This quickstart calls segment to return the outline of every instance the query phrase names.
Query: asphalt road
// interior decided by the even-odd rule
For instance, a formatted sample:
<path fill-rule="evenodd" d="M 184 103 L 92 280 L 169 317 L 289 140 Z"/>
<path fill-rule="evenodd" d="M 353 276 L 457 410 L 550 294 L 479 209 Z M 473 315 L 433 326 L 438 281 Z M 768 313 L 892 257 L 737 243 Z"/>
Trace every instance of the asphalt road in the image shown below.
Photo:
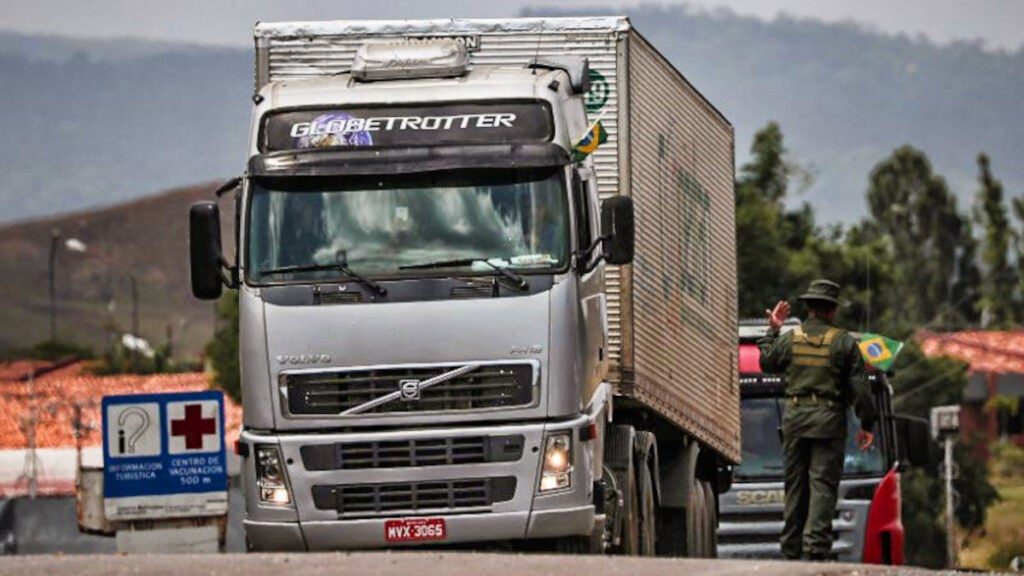
<path fill-rule="evenodd" d="M 95 576 L 196 576 L 200 575 L 255 576 L 351 575 L 356 576 L 544 576 L 551 574 L 566 574 L 576 576 L 697 576 L 701 575 L 746 576 L 876 575 L 891 574 L 935 574 L 926 570 L 845 564 L 799 563 L 756 561 L 498 554 L 445 552 L 380 552 L 376 553 L 296 554 L 255 554 L 110 556 L 28 556 L 0 558 L 0 575 Z"/>

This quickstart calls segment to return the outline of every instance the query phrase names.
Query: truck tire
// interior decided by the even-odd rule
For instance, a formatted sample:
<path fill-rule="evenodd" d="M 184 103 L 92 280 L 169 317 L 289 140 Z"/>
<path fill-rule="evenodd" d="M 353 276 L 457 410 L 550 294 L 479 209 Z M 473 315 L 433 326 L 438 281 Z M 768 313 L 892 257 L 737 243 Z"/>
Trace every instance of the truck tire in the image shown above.
<path fill-rule="evenodd" d="M 671 508 L 663 507 L 658 510 L 656 518 L 656 550 L 658 556 L 669 557 L 685 557 L 687 550 L 687 541 L 686 522 L 687 514 L 685 508 Z"/>
<path fill-rule="evenodd" d="M 628 471 L 623 475 L 622 482 L 624 503 L 623 508 L 623 522 L 620 552 L 625 555 L 638 555 L 640 551 L 639 516 L 639 497 L 635 469 L 632 461 Z"/>
<path fill-rule="evenodd" d="M 620 538 L 618 552 L 625 555 L 635 555 L 639 553 L 639 507 L 637 481 L 633 453 L 634 438 L 635 432 L 632 426 L 624 425 L 609 426 L 606 444 L 606 459 L 615 476 L 615 480 L 622 497 L 621 514 L 614 521 L 620 523 Z"/>
<path fill-rule="evenodd" d="M 691 489 L 688 501 L 686 519 L 687 537 L 687 557 L 694 558 L 704 557 L 706 546 L 706 537 L 705 501 L 702 487 L 699 482 L 695 482 Z"/>
<path fill-rule="evenodd" d="M 560 538 L 555 541 L 555 548 L 556 552 L 562 554 L 581 555 L 585 555 L 593 553 L 593 548 L 592 544 L 593 540 L 591 536 L 569 536 Z"/>
<path fill-rule="evenodd" d="M 653 477 L 652 462 L 645 450 L 638 450 L 634 455 L 635 468 L 637 475 L 637 488 L 639 505 L 638 510 L 638 523 L 639 545 L 638 554 L 644 556 L 654 556 L 656 552 L 657 529 L 656 520 L 656 499 Z M 644 431 L 636 431 L 637 447 L 645 446 L 652 450 L 656 449 L 655 441 L 652 433 Z"/>
<path fill-rule="evenodd" d="M 701 484 L 704 492 L 705 502 L 704 509 L 707 525 L 705 547 L 705 557 L 710 558 L 717 558 L 717 500 L 716 495 L 710 482 L 702 481 Z"/>

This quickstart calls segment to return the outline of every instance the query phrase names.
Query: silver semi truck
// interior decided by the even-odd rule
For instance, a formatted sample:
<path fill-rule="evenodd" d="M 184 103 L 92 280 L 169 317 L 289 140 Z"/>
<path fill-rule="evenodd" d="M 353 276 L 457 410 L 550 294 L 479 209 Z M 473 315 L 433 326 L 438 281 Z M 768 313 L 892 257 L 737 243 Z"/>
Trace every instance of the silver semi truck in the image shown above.
<path fill-rule="evenodd" d="M 486 543 L 596 552 L 714 556 L 718 494 L 726 489 L 740 451 L 739 389 L 736 369 L 733 129 L 726 119 L 623 18 L 262 23 L 255 26 L 256 85 L 246 172 L 220 189 L 235 199 L 235 257 L 222 255 L 218 204 L 199 202 L 189 212 L 193 291 L 199 298 L 218 298 L 224 285 L 238 289 L 244 428 L 237 449 L 243 460 L 247 542 L 252 550 L 323 550 L 433 544 L 480 545 Z"/>

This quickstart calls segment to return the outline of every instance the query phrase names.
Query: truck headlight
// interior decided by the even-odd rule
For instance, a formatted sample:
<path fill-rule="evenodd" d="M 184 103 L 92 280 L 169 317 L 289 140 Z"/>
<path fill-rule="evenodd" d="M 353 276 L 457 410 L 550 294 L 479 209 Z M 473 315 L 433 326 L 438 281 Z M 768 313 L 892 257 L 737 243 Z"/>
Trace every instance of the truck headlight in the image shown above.
<path fill-rule="evenodd" d="M 571 487 L 572 460 L 572 449 L 571 434 L 566 431 L 548 436 L 545 443 L 544 457 L 539 490 L 543 492 Z"/>
<path fill-rule="evenodd" d="M 256 478 L 261 502 L 278 505 L 289 505 L 293 501 L 287 483 L 279 449 L 275 446 L 269 445 L 257 445 L 255 450 L 256 460 Z"/>

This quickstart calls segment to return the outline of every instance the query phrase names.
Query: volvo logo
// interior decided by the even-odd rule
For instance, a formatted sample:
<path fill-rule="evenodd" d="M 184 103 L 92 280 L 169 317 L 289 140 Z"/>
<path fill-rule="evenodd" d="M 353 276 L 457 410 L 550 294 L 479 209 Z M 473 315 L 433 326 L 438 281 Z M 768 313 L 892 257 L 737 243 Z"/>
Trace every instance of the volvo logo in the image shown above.
<path fill-rule="evenodd" d="M 297 355 L 280 355 L 276 356 L 277 362 L 282 365 L 288 364 L 295 365 L 322 364 L 329 364 L 332 360 L 330 355 L 326 354 L 301 354 Z"/>
<path fill-rule="evenodd" d="M 402 401 L 412 401 L 420 399 L 420 380 L 411 379 L 399 380 L 399 388 Z"/>

